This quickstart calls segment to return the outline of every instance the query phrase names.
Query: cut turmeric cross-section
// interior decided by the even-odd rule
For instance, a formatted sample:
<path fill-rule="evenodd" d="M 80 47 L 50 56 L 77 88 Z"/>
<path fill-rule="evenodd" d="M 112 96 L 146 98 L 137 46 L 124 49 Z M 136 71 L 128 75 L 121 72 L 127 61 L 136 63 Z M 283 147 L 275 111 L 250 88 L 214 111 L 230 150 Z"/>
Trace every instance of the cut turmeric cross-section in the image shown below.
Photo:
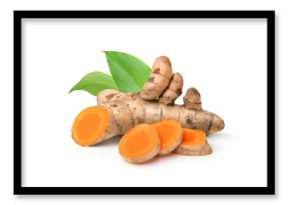
<path fill-rule="evenodd" d="M 169 153 L 175 149 L 180 143 L 182 139 L 183 135 L 182 134 L 182 129 L 180 124 L 178 121 L 167 119 L 169 120 L 163 120 L 157 123 L 153 124 L 153 125 L 157 131 L 160 138 L 161 145 L 159 154 L 162 155 Z"/>
<path fill-rule="evenodd" d="M 121 139 L 118 146 L 119 152 L 122 157 L 127 161 L 131 163 L 143 163 L 151 159 L 159 153 L 160 149 L 160 140 L 157 132 L 153 126 L 148 124 L 140 124 L 125 132 L 124 136 Z"/>
<path fill-rule="evenodd" d="M 201 156 L 210 154 L 212 153 L 212 149 L 208 143 L 206 138 L 206 134 L 201 130 L 195 130 L 184 128 L 183 129 L 183 138 L 181 143 L 174 151 L 175 153 L 183 155 L 197 156 Z"/>
<path fill-rule="evenodd" d="M 94 106 L 85 109 L 79 113 L 74 122 L 72 129 L 72 137 L 76 143 L 82 146 L 86 146 L 96 144 L 100 139 L 107 128 L 109 124 L 109 113 L 108 113 L 106 108 Z"/>

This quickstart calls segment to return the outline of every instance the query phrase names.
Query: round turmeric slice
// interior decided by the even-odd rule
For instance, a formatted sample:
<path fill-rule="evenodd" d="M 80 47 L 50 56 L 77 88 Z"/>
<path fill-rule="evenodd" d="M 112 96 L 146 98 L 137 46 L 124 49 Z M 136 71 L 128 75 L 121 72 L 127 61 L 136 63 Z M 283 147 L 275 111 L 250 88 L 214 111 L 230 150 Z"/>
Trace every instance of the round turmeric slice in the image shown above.
<path fill-rule="evenodd" d="M 160 149 L 160 140 L 157 132 L 153 126 L 148 124 L 140 124 L 125 132 L 119 143 L 118 148 L 120 154 L 127 162 L 139 164 L 137 163 L 143 163 L 150 160 L 159 153 Z"/>
<path fill-rule="evenodd" d="M 168 120 L 170 119 L 166 120 L 163 120 L 157 123 L 153 124 L 153 125 L 157 131 L 158 134 L 160 138 L 161 145 L 159 154 L 162 155 L 163 155 L 167 154 L 171 152 L 180 144 L 183 137 L 182 132 L 182 128 L 179 122 L 174 120 Z"/>
<path fill-rule="evenodd" d="M 85 109 L 78 114 L 73 124 L 72 131 L 72 137 L 76 143 L 82 146 L 87 146 L 95 144 L 99 141 L 109 124 L 109 114 L 106 108 L 98 106 L 93 106 Z"/>
<path fill-rule="evenodd" d="M 212 149 L 208 143 L 206 139 L 206 134 L 201 130 L 195 130 L 184 128 L 183 129 L 183 138 L 181 143 L 174 151 L 175 153 L 183 155 L 196 156 L 201 156 L 208 155 L 212 153 Z"/>

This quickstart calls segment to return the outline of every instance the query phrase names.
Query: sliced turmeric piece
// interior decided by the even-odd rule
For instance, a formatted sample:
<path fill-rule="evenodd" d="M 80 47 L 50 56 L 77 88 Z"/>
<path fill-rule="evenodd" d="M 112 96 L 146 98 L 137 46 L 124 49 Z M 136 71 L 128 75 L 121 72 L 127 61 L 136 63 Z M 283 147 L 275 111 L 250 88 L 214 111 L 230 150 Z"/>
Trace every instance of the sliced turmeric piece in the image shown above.
<path fill-rule="evenodd" d="M 160 140 L 157 132 L 155 128 L 151 125 L 143 123 L 136 126 L 126 131 L 119 143 L 118 148 L 120 154 L 127 162 L 139 164 L 137 163 L 143 163 L 150 160 L 159 153 L 160 149 Z"/>
<path fill-rule="evenodd" d="M 161 145 L 159 154 L 162 155 L 164 155 L 171 152 L 180 144 L 183 137 L 182 133 L 182 128 L 179 122 L 174 120 L 166 119 L 168 120 L 163 120 L 157 123 L 153 124 L 153 125 L 157 131 L 160 138 Z"/>
<path fill-rule="evenodd" d="M 72 131 L 72 137 L 76 143 L 82 146 L 87 146 L 92 145 L 98 143 L 98 141 L 100 141 L 103 134 L 107 128 L 109 124 L 109 114 L 106 108 L 99 106 L 93 106 L 85 109 L 78 114 L 73 124 Z"/>
<path fill-rule="evenodd" d="M 183 155 L 198 156 L 208 155 L 212 153 L 212 149 L 208 143 L 206 139 L 206 134 L 201 130 L 195 130 L 184 128 L 183 129 L 183 138 L 181 143 L 174 151 L 175 153 Z"/>

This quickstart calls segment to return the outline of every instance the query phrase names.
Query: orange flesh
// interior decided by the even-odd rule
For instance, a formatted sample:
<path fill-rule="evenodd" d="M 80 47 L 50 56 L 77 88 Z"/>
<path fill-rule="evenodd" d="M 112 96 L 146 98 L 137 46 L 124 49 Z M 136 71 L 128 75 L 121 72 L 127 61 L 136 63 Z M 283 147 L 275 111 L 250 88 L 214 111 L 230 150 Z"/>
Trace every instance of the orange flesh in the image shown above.
<path fill-rule="evenodd" d="M 171 147 L 172 144 L 176 142 L 177 138 L 181 137 L 180 136 L 180 123 L 174 120 L 163 120 L 163 121 L 156 123 L 153 125 L 157 131 L 160 138 L 161 145 L 160 149 L 161 151 Z"/>
<path fill-rule="evenodd" d="M 126 132 L 120 141 L 119 146 L 118 144 L 119 153 L 124 157 L 131 158 L 144 156 L 154 149 L 156 148 L 156 147 L 159 143 L 159 137 L 157 132 L 154 128 L 153 126 L 146 124 L 140 124 L 132 128 Z"/>
<path fill-rule="evenodd" d="M 136 153 L 142 150 L 147 149 L 145 148 L 149 146 L 149 141 L 150 141 L 149 137 L 145 132 L 141 130 L 139 133 L 135 133 L 135 135 L 129 135 L 127 141 L 127 143 L 125 145 L 127 151 L 131 153 Z M 128 142 L 129 140 L 130 142 L 129 144 Z"/>
<path fill-rule="evenodd" d="M 181 144 L 184 145 L 199 145 L 205 142 L 206 141 L 206 137 L 205 133 L 201 130 L 195 130 L 184 128 L 183 129 L 183 138 Z"/>
<path fill-rule="evenodd" d="M 108 126 L 109 120 L 109 114 L 106 108 L 102 107 L 92 106 L 94 107 L 89 107 L 79 113 L 74 122 L 72 130 L 72 136 L 76 143 L 83 146 L 93 145 L 102 135 L 105 131 Z"/>
<path fill-rule="evenodd" d="M 101 120 L 97 114 L 88 114 L 79 120 L 77 128 L 76 129 L 78 137 L 85 140 L 91 137 L 96 131 L 96 125 L 99 125 Z"/>

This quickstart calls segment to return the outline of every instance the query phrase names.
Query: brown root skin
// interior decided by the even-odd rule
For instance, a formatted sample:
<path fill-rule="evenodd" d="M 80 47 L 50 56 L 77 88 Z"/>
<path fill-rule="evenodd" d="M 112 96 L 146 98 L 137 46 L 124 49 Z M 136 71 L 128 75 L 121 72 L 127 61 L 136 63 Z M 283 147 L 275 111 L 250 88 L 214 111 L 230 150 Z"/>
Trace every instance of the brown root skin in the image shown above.
<path fill-rule="evenodd" d="M 182 155 L 193 156 L 203 156 L 211 154 L 213 152 L 211 147 L 210 146 L 206 140 L 205 142 L 199 145 L 192 146 L 188 145 L 182 145 L 182 144 L 177 147 L 174 151 L 174 153 Z"/>
<path fill-rule="evenodd" d="M 157 58 L 153 64 L 152 68 L 152 72 L 156 74 L 159 74 L 169 79 L 172 77 L 172 68 L 171 70 L 172 65 L 171 62 L 167 56 L 161 56 Z"/>
<path fill-rule="evenodd" d="M 112 98 L 118 94 L 120 93 L 116 90 L 112 89 L 106 89 L 104 90 L 103 90 L 101 95 L 97 95 L 97 102 L 98 104 L 102 104 L 107 102 L 111 100 Z"/>
<path fill-rule="evenodd" d="M 151 160 L 158 154 L 160 149 L 160 143 L 159 146 L 158 146 L 155 148 L 149 153 L 145 156 L 138 158 L 133 158 L 123 157 L 124 160 L 130 163 L 136 164 L 140 164 L 145 163 Z"/>
<path fill-rule="evenodd" d="M 179 73 L 174 73 L 172 78 L 167 89 L 164 91 L 159 100 L 159 102 L 165 105 L 172 104 L 182 93 L 183 82 L 183 78 L 181 74 Z"/>
<path fill-rule="evenodd" d="M 168 86 L 171 78 L 173 74 L 172 72 L 171 63 L 168 57 L 164 56 L 161 56 L 157 58 L 153 64 L 151 73 L 148 80 L 144 85 L 142 90 L 140 93 L 140 95 L 143 99 L 148 100 L 153 100 L 157 99 Z"/>
<path fill-rule="evenodd" d="M 187 109 L 203 110 L 202 109 L 202 104 L 200 94 L 197 89 L 196 89 L 192 87 L 188 89 L 184 97 L 183 98 L 184 104 Z"/>
<path fill-rule="evenodd" d="M 174 151 L 175 153 L 183 155 L 196 156 L 202 156 L 207 155 L 212 153 L 212 149 L 208 143 L 206 137 L 205 133 L 201 130 L 195 130 L 191 129 L 183 128 L 183 139 L 179 146 Z"/>
<path fill-rule="evenodd" d="M 119 93 L 105 102 L 98 102 L 98 106 L 104 107 L 108 110 L 110 119 L 109 125 L 107 129 L 101 137 L 102 140 L 98 141 L 98 143 L 105 140 L 117 135 L 123 134 L 125 130 L 135 126 L 140 123 L 145 123 L 152 124 L 160 121 L 164 119 L 170 119 L 175 120 L 180 122 L 183 128 L 198 129 L 203 130 L 207 135 L 212 134 L 221 130 L 224 128 L 224 121 L 220 117 L 213 113 L 204 110 L 200 110 L 188 109 L 184 106 L 180 105 L 164 105 L 157 102 L 148 101 L 144 100 L 136 93 L 125 94 L 123 93 Z M 98 99 L 101 98 L 101 99 L 106 98 L 107 91 L 105 90 L 98 93 Z"/>
<path fill-rule="evenodd" d="M 143 88 L 140 93 L 140 97 L 146 100 L 157 100 L 161 103 L 165 105 L 172 104 L 182 93 L 183 82 L 183 78 L 180 73 L 172 73 L 171 63 L 168 57 L 164 56 L 159 56 L 155 61 L 152 68 L 152 71 L 147 82 L 144 84 Z"/>

